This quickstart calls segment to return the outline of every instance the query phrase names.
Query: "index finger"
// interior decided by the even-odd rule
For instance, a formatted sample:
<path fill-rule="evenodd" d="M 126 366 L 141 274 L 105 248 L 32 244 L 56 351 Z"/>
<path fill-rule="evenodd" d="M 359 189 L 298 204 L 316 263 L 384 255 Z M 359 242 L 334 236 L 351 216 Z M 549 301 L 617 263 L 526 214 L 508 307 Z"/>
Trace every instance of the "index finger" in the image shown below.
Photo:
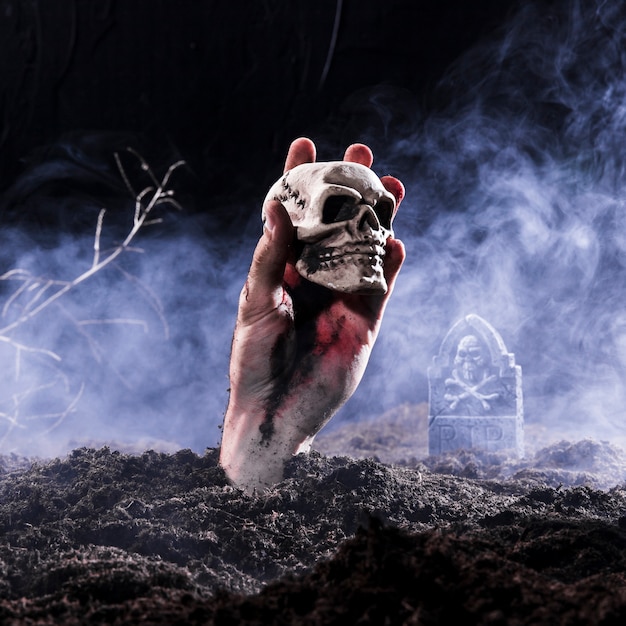
<path fill-rule="evenodd" d="M 373 154 L 370 148 L 364 144 L 356 143 L 349 146 L 346 150 L 344 156 L 344 161 L 355 162 L 371 168 L 373 161 Z"/>
<path fill-rule="evenodd" d="M 284 172 L 292 169 L 298 165 L 315 162 L 316 156 L 316 148 L 314 142 L 304 136 L 293 141 L 290 146 L 287 155 L 285 163 Z"/>

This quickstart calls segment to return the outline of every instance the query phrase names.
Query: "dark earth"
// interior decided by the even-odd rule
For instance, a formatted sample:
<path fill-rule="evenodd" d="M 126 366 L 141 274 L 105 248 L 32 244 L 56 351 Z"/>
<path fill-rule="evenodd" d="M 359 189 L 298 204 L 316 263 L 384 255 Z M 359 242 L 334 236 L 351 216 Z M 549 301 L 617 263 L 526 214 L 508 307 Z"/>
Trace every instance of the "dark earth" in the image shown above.
<path fill-rule="evenodd" d="M 523 460 L 466 451 L 439 459 L 423 457 L 425 407 L 406 405 L 366 423 L 339 425 L 318 437 L 318 451 L 296 457 L 287 466 L 285 480 L 267 492 L 249 496 L 229 485 L 217 463 L 218 449 L 208 449 L 203 456 L 185 449 L 172 454 L 149 451 L 132 455 L 108 447 L 75 449 L 65 458 L 42 460 L 1 457 L 0 524 L 3 540 L 0 549 L 1 624 L 540 624 L 626 624 L 626 453 L 611 443 L 586 439 L 533 446 L 533 440 L 547 442 L 546 435 L 527 427 L 527 455 Z"/>

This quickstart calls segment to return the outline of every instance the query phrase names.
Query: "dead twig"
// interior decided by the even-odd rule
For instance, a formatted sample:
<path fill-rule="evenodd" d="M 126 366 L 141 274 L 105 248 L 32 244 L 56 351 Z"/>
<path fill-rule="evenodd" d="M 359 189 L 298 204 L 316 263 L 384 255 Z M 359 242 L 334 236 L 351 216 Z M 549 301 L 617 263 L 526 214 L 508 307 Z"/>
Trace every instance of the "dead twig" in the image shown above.
<path fill-rule="evenodd" d="M 0 342 L 14 350 L 15 382 L 19 382 L 22 374 L 24 355 L 40 357 L 57 365 L 62 361 L 62 356 L 51 350 L 29 346 L 15 338 L 15 332 L 55 304 L 59 306 L 62 298 L 83 283 L 109 266 L 114 267 L 138 289 L 157 315 L 162 324 L 167 338 L 168 327 L 162 305 L 156 295 L 136 277 L 120 267 L 115 261 L 125 252 L 143 252 L 133 244 L 141 228 L 160 223 L 162 219 L 153 217 L 154 208 L 166 205 L 181 209 L 169 186 L 172 176 L 185 162 L 180 160 L 172 164 L 160 179 L 155 174 L 143 157 L 130 147 L 126 151 L 138 160 L 141 169 L 148 177 L 149 185 L 136 193 L 118 152 L 113 155 L 123 181 L 134 199 L 133 223 L 122 242 L 107 250 L 102 249 L 102 236 L 105 224 L 106 209 L 102 208 L 98 214 L 93 242 L 93 255 L 90 266 L 75 278 L 67 280 L 37 276 L 25 269 L 17 268 L 9 270 L 0 276 L 1 282 L 16 282 L 17 286 L 8 297 L 0 309 L 0 318 L 8 321 L 0 330 Z M 12 393 L 10 397 L 3 401 L 4 407 L 0 409 L 0 421 L 7 428 L 0 438 L 0 445 L 4 444 L 13 430 L 27 428 L 27 424 L 36 420 L 52 422 L 41 434 L 45 435 L 60 424 L 70 413 L 74 412 L 84 390 L 84 383 L 63 409 L 46 413 L 27 414 L 28 399 L 60 383 L 69 391 L 71 385 L 59 366 L 52 365 L 55 374 L 42 385 L 30 386 L 26 389 Z M 71 321 L 79 334 L 87 340 L 96 362 L 102 362 L 100 346 L 86 331 L 87 327 L 98 325 L 134 325 L 149 331 L 145 320 L 122 317 L 117 318 L 75 320 L 61 305 L 60 309 Z"/>
<path fill-rule="evenodd" d="M 99 212 L 93 246 L 94 254 L 91 266 L 84 272 L 70 281 L 46 280 L 33 276 L 27 271 L 18 269 L 10 271 L 0 276 L 0 280 L 16 280 L 23 283 L 13 294 L 3 308 L 3 318 L 7 315 L 9 309 L 24 292 L 35 292 L 23 307 L 22 313 L 14 320 L 0 329 L 0 336 L 6 335 L 35 317 L 70 291 L 112 263 L 124 252 L 129 250 L 132 242 L 142 227 L 157 223 L 161 220 L 147 220 L 155 207 L 165 204 L 181 208 L 173 196 L 174 192 L 166 187 L 173 173 L 179 168 L 184 165 L 184 161 L 180 160 L 171 165 L 161 180 L 157 180 L 152 170 L 141 156 L 135 151 L 128 147 L 129 152 L 136 156 L 140 161 L 142 170 L 146 172 L 154 184 L 135 195 L 135 205 L 133 225 L 122 242 L 102 258 L 100 247 L 101 237 L 106 209 Z M 129 190 L 134 192 L 117 152 L 115 158 L 123 178 Z M 59 287 L 48 296 L 47 292 L 55 287 Z"/>

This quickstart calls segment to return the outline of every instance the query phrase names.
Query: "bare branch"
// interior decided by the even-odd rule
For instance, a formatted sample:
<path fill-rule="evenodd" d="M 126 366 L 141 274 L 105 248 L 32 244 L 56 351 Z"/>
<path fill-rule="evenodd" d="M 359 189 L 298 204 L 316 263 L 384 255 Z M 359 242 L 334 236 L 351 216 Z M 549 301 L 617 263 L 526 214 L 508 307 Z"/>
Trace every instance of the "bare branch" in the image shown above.
<path fill-rule="evenodd" d="M 173 192 L 165 188 L 175 170 L 183 165 L 185 161 L 178 161 L 169 167 L 160 183 L 154 173 L 145 160 L 132 148 L 126 149 L 139 160 L 143 171 L 147 172 L 154 185 L 145 188 L 135 196 L 135 214 L 133 224 L 124 241 L 102 258 L 99 248 L 102 228 L 103 209 L 99 214 L 94 244 L 94 259 L 90 268 L 82 274 L 70 281 L 45 281 L 43 286 L 33 299 L 27 304 L 22 313 L 17 319 L 0 329 L 0 335 L 5 335 L 33 318 L 71 290 L 113 262 L 123 252 L 129 249 L 131 243 L 141 228 L 145 225 L 147 217 L 156 205 L 166 203 L 180 208 L 177 202 L 172 197 Z M 129 190 L 133 189 L 117 152 L 115 158 L 123 178 Z M 4 275 L 6 279 L 13 278 L 28 280 L 28 274 L 21 271 L 13 271 Z M 60 286 L 57 290 L 35 306 L 51 286 Z M 26 286 L 25 289 L 36 288 L 37 282 L 44 279 L 32 279 L 32 283 Z M 148 202 L 144 205 L 145 198 L 149 198 Z M 12 297 L 12 302 L 16 302 L 16 297 Z"/>
<path fill-rule="evenodd" d="M 118 152 L 114 153 L 114 158 L 116 162 L 119 172 L 127 188 L 133 197 L 136 197 L 137 195 L 131 183 L 121 162 L 120 156 Z"/>
<path fill-rule="evenodd" d="M 96 230 L 94 240 L 94 255 L 92 263 L 92 267 L 97 266 L 99 262 L 100 258 L 100 243 L 103 224 L 104 216 L 107 209 L 101 209 L 98 216 L 97 221 Z"/>
<path fill-rule="evenodd" d="M 18 350 L 25 352 L 42 354 L 53 359 L 54 360 L 59 362 L 62 360 L 60 356 L 54 352 L 49 350 L 37 348 L 30 347 L 15 341 L 8 337 L 0 335 L 0 342 L 8 343 L 9 344 Z"/>
<path fill-rule="evenodd" d="M 44 435 L 49 433 L 61 424 L 69 414 L 73 413 L 84 391 L 84 384 L 81 384 L 79 391 L 64 410 L 56 413 L 35 415 L 23 418 L 24 421 L 29 421 L 45 419 L 55 419 L 54 423 L 40 434 Z"/>
<path fill-rule="evenodd" d="M 121 318 L 76 320 L 64 307 L 61 299 L 78 286 L 108 266 L 114 267 L 129 281 L 133 283 L 159 318 L 167 338 L 169 331 L 163 308 L 157 296 L 136 277 L 114 263 L 122 253 L 144 251 L 134 245 L 134 240 L 143 227 L 163 223 L 160 217 L 149 217 L 154 208 L 161 205 L 169 205 L 180 211 L 181 205 L 175 200 L 173 190 L 167 188 L 174 172 L 185 164 L 182 160 L 173 163 L 160 180 L 142 156 L 131 147 L 126 150 L 138 160 L 142 171 L 146 173 L 150 183 L 138 192 L 134 189 L 119 153 L 113 155 L 123 181 L 135 201 L 132 225 L 122 242 L 107 250 L 101 248 L 106 209 L 102 208 L 98 213 L 93 242 L 93 256 L 90 267 L 71 280 L 61 280 L 34 275 L 28 270 L 19 268 L 11 269 L 0 276 L 0 281 L 13 281 L 18 284 L 2 305 L 1 314 L 7 323 L 0 330 L 0 343 L 7 345 L 14 351 L 15 380 L 20 381 L 22 370 L 26 365 L 24 356 L 42 357 L 45 364 L 48 359 L 54 373 L 46 383 L 17 391 L 4 401 L 11 408 L 3 407 L 0 411 L 0 422 L 7 428 L 0 438 L 0 445 L 6 442 L 11 432 L 17 428 L 23 429 L 28 422 L 45 420 L 54 422 L 42 434 L 46 434 L 59 425 L 76 407 L 84 390 L 84 383 L 64 410 L 28 415 L 29 399 L 61 383 L 69 391 L 69 379 L 57 364 L 62 362 L 61 356 L 54 351 L 26 345 L 13 337 L 15 331 L 55 304 L 61 312 L 67 316 L 79 335 L 83 336 L 90 346 L 95 360 L 100 364 L 106 356 L 98 342 L 85 329 L 97 325 L 131 325 L 141 327 L 146 334 L 149 330 L 146 320 L 131 318 Z M 123 384 L 128 384 L 124 377 L 113 368 Z"/>

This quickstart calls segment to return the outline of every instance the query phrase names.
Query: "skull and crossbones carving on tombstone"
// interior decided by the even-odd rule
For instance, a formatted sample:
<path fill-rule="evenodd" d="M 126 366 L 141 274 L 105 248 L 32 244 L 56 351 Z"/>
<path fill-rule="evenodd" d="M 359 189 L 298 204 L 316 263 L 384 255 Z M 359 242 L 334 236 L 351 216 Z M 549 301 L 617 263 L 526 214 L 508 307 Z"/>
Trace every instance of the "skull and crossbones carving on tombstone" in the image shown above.
<path fill-rule="evenodd" d="M 428 368 L 429 388 L 429 454 L 438 455 L 461 449 L 510 452 L 518 456 L 523 456 L 523 403 L 521 366 L 516 364 L 514 354 L 508 351 L 498 331 L 478 315 L 468 314 L 454 324 L 443 339 L 438 355 L 434 357 L 432 366 Z"/>
<path fill-rule="evenodd" d="M 476 336 L 472 335 L 465 335 L 459 342 L 454 360 L 454 367 L 451 373 L 451 377 L 445 380 L 445 387 L 446 391 L 444 398 L 448 405 L 448 411 L 457 413 L 471 415 L 481 415 L 489 413 L 492 408 L 492 403 L 500 397 L 498 392 L 488 387 L 497 380 L 497 376 L 489 374 L 488 360 L 485 355 L 484 349 Z"/>
<path fill-rule="evenodd" d="M 277 200 L 285 207 L 295 228 L 298 245 L 296 269 L 300 275 L 312 282 L 333 290 L 348 293 L 365 293 L 384 294 L 387 290 L 383 269 L 386 239 L 393 235 L 392 223 L 396 210 L 396 200 L 370 168 L 358 163 L 339 161 L 301 164 L 286 172 L 269 190 L 266 200 Z"/>

